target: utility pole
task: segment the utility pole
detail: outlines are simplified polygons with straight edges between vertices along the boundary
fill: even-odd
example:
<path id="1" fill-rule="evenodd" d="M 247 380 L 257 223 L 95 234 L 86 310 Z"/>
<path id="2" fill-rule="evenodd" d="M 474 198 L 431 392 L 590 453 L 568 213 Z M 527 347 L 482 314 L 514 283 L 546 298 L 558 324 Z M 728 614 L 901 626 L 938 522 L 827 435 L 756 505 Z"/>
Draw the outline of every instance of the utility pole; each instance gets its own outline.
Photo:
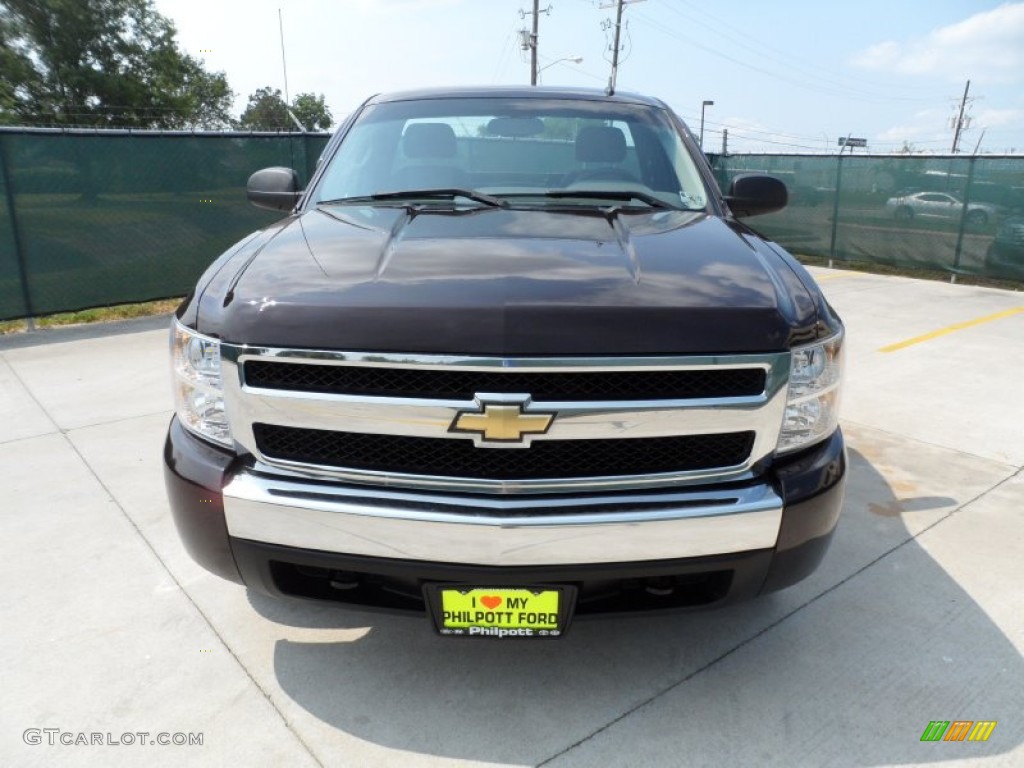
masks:
<path id="1" fill-rule="evenodd" d="M 612 48 L 612 54 L 611 71 L 608 85 L 606 91 L 607 95 L 612 95 L 615 91 L 620 47 L 620 43 L 623 9 L 625 5 L 637 2 L 642 2 L 642 0 L 617 0 L 616 5 L 616 20 L 614 24 L 614 40 Z M 613 5 L 606 4 L 598 7 L 604 9 L 611 8 Z"/>
<path id="2" fill-rule="evenodd" d="M 542 10 L 538 7 L 540 0 L 533 0 L 533 11 L 518 11 L 522 20 L 527 15 L 532 15 L 532 31 L 529 32 L 525 29 L 520 30 L 521 46 L 522 50 L 531 50 L 531 85 L 536 87 L 538 76 L 538 51 L 539 17 L 541 13 L 549 15 L 552 9 L 551 5 Z"/>
<path id="3" fill-rule="evenodd" d="M 981 143 L 988 128 L 984 128 L 981 133 L 981 135 L 978 140 L 974 149 L 973 155 L 977 155 L 980 148 Z"/>
<path id="4" fill-rule="evenodd" d="M 280 8 L 278 8 L 280 41 L 282 60 L 283 77 L 284 81 L 285 104 L 288 105 L 290 100 L 289 94 L 286 63 L 282 13 Z"/>
<path id="5" fill-rule="evenodd" d="M 722 155 L 725 156 L 728 154 L 728 129 L 723 127 L 722 146 Z"/>
<path id="6" fill-rule="evenodd" d="M 537 66 L 538 60 L 538 43 L 539 21 L 539 0 L 534 0 L 533 4 L 532 19 L 531 48 L 531 85 L 535 86 L 537 83 L 538 70 Z"/>
<path id="7" fill-rule="evenodd" d="M 960 103 L 958 116 L 955 120 L 954 129 L 954 136 L 952 146 L 952 153 L 955 154 L 958 152 L 959 143 L 962 132 L 965 126 L 964 113 L 967 101 L 970 84 L 970 79 L 966 84 L 963 96 Z"/>

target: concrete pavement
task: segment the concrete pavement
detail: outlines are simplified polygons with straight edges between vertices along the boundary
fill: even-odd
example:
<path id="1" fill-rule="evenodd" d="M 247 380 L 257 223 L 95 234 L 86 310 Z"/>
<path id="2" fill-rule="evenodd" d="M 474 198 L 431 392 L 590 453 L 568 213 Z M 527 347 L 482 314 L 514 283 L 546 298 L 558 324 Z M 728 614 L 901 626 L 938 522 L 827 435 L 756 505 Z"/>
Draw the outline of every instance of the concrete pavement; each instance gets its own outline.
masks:
<path id="1" fill-rule="evenodd" d="M 822 286 L 848 326 L 844 423 L 852 455 L 844 517 L 822 568 L 803 584 L 764 599 L 719 611 L 577 622 L 565 639 L 551 643 L 458 642 L 434 636 L 425 619 L 361 613 L 301 602 L 269 600 L 209 575 L 189 560 L 178 541 L 164 495 L 159 455 L 171 406 L 165 321 L 0 339 L 0 645 L 5 659 L 0 714 L 0 765 L 336 766 L 743 766 L 1022 765 L 1024 757 L 1024 355 L 1024 293 L 817 269 Z M 988 742 L 920 742 L 931 720 L 997 720 Z M 163 734 L 202 734 L 202 744 L 149 744 Z M 94 734 L 132 744 L 61 744 Z M 918 338 L 894 352 L 880 350 Z"/>

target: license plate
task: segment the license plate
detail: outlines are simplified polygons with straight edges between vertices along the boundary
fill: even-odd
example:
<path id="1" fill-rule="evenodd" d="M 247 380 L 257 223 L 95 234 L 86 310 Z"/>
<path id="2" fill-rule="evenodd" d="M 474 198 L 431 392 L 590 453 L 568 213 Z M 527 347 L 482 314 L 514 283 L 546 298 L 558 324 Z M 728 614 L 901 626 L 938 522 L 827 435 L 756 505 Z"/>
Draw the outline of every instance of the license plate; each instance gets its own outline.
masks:
<path id="1" fill-rule="evenodd" d="M 488 587 L 432 585 L 427 588 L 427 601 L 430 606 L 436 628 L 441 635 L 452 636 L 505 638 L 510 637 L 560 637 L 566 631 L 575 596 L 574 587 Z"/>

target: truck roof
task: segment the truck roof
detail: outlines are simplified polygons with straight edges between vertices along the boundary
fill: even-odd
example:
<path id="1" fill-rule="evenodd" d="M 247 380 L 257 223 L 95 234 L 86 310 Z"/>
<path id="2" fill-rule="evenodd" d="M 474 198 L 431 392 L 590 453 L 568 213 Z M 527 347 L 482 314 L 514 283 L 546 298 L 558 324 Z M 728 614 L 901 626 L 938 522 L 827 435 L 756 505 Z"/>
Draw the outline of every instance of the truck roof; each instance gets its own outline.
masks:
<path id="1" fill-rule="evenodd" d="M 367 104 L 430 99 L 503 97 L 508 98 L 567 99 L 571 100 L 604 101 L 616 103 L 629 103 L 664 108 L 665 104 L 659 100 L 631 92 L 617 92 L 610 96 L 603 90 L 591 88 L 579 88 L 515 85 L 517 86 L 470 86 L 427 88 L 378 94 L 368 99 Z"/>

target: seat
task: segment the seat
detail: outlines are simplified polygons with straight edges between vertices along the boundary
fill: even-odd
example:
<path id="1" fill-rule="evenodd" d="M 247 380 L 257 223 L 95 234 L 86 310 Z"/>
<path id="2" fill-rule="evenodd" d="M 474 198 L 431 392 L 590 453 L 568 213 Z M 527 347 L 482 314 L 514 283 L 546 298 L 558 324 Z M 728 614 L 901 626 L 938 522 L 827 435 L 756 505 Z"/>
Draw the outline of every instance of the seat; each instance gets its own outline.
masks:
<path id="1" fill-rule="evenodd" d="M 468 176 L 464 170 L 450 162 L 437 162 L 454 160 L 457 153 L 457 141 L 452 127 L 446 123 L 413 123 L 406 127 L 401 143 L 403 157 L 414 162 L 401 167 L 393 174 L 393 182 L 397 190 L 459 188 L 468 186 Z"/>
<path id="2" fill-rule="evenodd" d="M 609 126 L 586 126 L 578 132 L 575 142 L 575 156 L 578 163 L 603 163 L 608 165 L 581 169 L 568 173 L 563 180 L 563 186 L 569 186 L 577 182 L 597 180 L 626 181 L 635 183 L 639 181 L 633 173 L 616 165 L 625 159 L 627 150 L 625 137 L 621 129 Z"/>

